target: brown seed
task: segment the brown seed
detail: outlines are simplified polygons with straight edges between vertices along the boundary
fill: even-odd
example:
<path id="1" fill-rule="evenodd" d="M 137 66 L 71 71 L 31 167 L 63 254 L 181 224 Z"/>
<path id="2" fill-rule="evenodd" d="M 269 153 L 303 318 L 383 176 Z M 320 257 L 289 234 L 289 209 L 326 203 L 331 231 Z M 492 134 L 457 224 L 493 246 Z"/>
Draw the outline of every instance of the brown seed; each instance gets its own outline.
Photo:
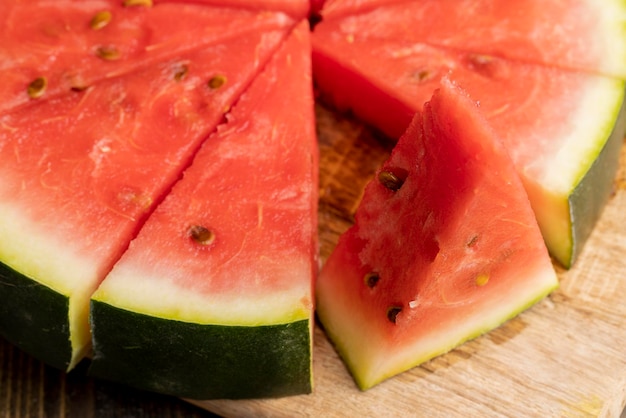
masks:
<path id="1" fill-rule="evenodd" d="M 199 244 L 204 245 L 208 245 L 212 243 L 215 239 L 215 235 L 212 231 L 207 228 L 203 226 L 198 225 L 194 225 L 189 228 L 188 234 L 193 240 Z"/>
<path id="2" fill-rule="evenodd" d="M 90 23 L 90 27 L 95 30 L 99 30 L 103 28 L 109 24 L 112 18 L 111 12 L 107 11 L 100 11 L 94 15 Z"/>
<path id="3" fill-rule="evenodd" d="M 379 281 L 381 277 L 377 273 L 373 272 L 369 272 L 371 273 L 367 273 L 364 277 L 365 284 L 370 288 L 374 288 Z"/>
<path id="4" fill-rule="evenodd" d="M 397 306 L 393 306 L 387 309 L 387 317 L 389 321 L 395 324 L 396 323 L 397 315 L 401 312 L 402 308 Z"/>
<path id="5" fill-rule="evenodd" d="M 175 68 L 174 77 L 175 81 L 180 81 L 184 79 L 187 76 L 188 72 L 188 66 L 185 64 L 181 64 Z"/>
<path id="6" fill-rule="evenodd" d="M 128 7 L 137 6 L 152 7 L 154 1 L 150 0 L 124 0 L 123 5 L 123 6 Z"/>
<path id="7" fill-rule="evenodd" d="M 100 46 L 96 51 L 96 55 L 100 58 L 107 61 L 111 61 L 118 60 L 121 56 L 121 55 L 118 49 L 114 47 L 110 46 Z"/>
<path id="8" fill-rule="evenodd" d="M 221 75 L 216 75 L 209 80 L 207 84 L 209 88 L 214 89 L 218 89 L 224 85 L 225 84 L 227 80 L 225 76 Z"/>
<path id="9" fill-rule="evenodd" d="M 35 99 L 41 97 L 44 93 L 46 89 L 47 85 L 47 79 L 44 77 L 38 77 L 29 84 L 27 90 L 29 97 Z"/>
<path id="10" fill-rule="evenodd" d="M 466 245 L 471 248 L 471 247 L 475 246 L 478 240 L 478 235 L 474 235 L 467 243 Z"/>
<path id="11" fill-rule="evenodd" d="M 402 186 L 404 182 L 402 178 L 390 171 L 381 171 L 378 176 L 378 179 L 381 184 L 387 188 L 393 191 L 399 190 Z"/>
<path id="12" fill-rule="evenodd" d="M 433 77 L 433 73 L 430 71 L 426 69 L 421 69 L 414 72 L 413 71 L 412 77 L 415 81 L 420 82 L 422 82 L 430 79 Z"/>

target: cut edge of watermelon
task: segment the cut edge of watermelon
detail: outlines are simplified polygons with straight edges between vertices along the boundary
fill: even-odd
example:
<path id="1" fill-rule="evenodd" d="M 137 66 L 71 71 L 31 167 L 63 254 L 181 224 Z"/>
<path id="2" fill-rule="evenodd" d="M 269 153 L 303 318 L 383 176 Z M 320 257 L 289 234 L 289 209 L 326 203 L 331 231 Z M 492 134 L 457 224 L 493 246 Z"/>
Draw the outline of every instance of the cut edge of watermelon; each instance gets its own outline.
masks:
<path id="1" fill-rule="evenodd" d="M 564 263 L 567 268 L 573 265 L 584 248 L 584 244 L 593 231 L 596 221 L 600 218 L 606 203 L 614 193 L 614 179 L 619 167 L 620 150 L 624 141 L 626 130 L 626 102 L 623 102 L 614 127 L 604 146 L 585 175 L 569 196 L 570 215 L 572 220 L 572 224 L 578 226 L 572 229 L 572 248 L 570 252 L 569 263 Z"/>
<path id="2" fill-rule="evenodd" d="M 262 289 L 258 289 L 250 296 L 236 289 L 230 293 L 220 293 L 219 298 L 207 298 L 207 295 L 192 289 L 184 289 L 173 286 L 162 286 L 169 281 L 184 281 L 184 277 L 179 277 L 172 271 L 163 271 L 161 278 L 145 276 L 145 269 L 123 260 L 116 265 L 111 273 L 93 295 L 92 300 L 132 312 L 164 319 L 202 324 L 217 324 L 235 326 L 255 326 L 261 324 L 271 325 L 284 324 L 310 318 L 312 307 L 312 301 L 301 300 L 302 295 L 309 293 L 311 287 L 303 285 L 307 281 L 297 278 L 301 274 L 306 274 L 309 278 L 311 269 L 311 261 L 303 257 L 301 260 L 294 260 L 291 254 L 289 264 L 285 264 L 284 273 L 286 277 L 293 278 L 293 282 L 303 284 L 275 292 L 262 293 Z M 180 300 L 185 300 L 185 305 L 180 305 Z M 156 307 L 154 300 L 160 301 Z M 293 272 L 302 272 L 297 275 Z"/>
<path id="3" fill-rule="evenodd" d="M 606 88 L 601 95 L 601 101 L 589 100 L 588 105 L 594 117 L 586 118 L 583 111 L 578 118 L 580 129 L 575 131 L 572 137 L 573 147 L 578 147 L 576 152 L 578 164 L 574 166 L 571 163 L 572 155 L 561 153 L 544 178 L 545 182 L 542 186 L 536 180 L 522 174 L 522 179 L 529 196 L 544 238 L 552 256 L 564 267 L 568 269 L 574 265 L 613 191 L 613 180 L 619 164 L 619 152 L 626 130 L 626 108 L 624 100 L 624 82 L 618 80 L 606 79 Z M 597 122 L 598 110 L 606 108 L 603 126 L 599 128 L 592 122 Z M 586 132 L 594 140 L 580 141 L 585 137 L 580 131 Z M 609 103 L 609 106 L 597 106 L 597 103 Z"/>
<path id="4" fill-rule="evenodd" d="M 367 318 L 359 317 L 358 310 L 351 309 L 353 302 L 350 298 L 339 299 L 332 283 L 317 287 L 317 291 L 320 295 L 333 294 L 333 303 L 318 304 L 317 313 L 321 320 L 323 329 L 329 336 L 332 344 L 345 362 L 359 389 L 365 391 L 388 379 L 446 353 L 463 344 L 502 326 L 506 326 L 506 322 L 532 307 L 542 300 L 559 286 L 554 269 L 539 267 L 531 276 L 535 278 L 532 283 L 528 283 L 523 287 L 511 288 L 510 293 L 501 299 L 501 311 L 485 309 L 465 318 L 460 322 L 455 323 L 452 334 L 442 335 L 450 329 L 429 335 L 426 341 L 416 341 L 406 346 L 402 352 L 394 351 L 394 356 L 389 355 L 390 347 L 372 345 L 371 341 L 384 341 L 387 336 L 370 333 L 365 335 L 361 332 L 355 332 Z M 342 321 L 333 321 L 332 318 L 343 318 Z M 520 300 L 525 300 L 520 304 L 514 304 Z M 414 354 L 419 351 L 419 356 Z M 330 266 L 331 270 L 336 267 Z"/>
<path id="5" fill-rule="evenodd" d="M 98 281 L 94 274 L 94 266 L 100 264 L 97 260 L 77 255 L 71 248 L 71 243 L 58 240 L 53 237 L 42 237 L 37 228 L 23 222 L 23 217 L 19 215 L 19 208 L 12 209 L 5 204 L 0 207 L 0 215 L 4 220 L 11 218 L 12 222 L 1 222 L 2 236 L 14 238 L 0 242 L 1 277 L 9 277 L 16 289 L 5 288 L 4 292 L 20 292 L 20 296 L 26 296 L 17 289 L 41 289 L 36 293 L 41 299 L 30 309 L 14 307 L 13 313 L 22 310 L 36 317 L 39 306 L 46 306 L 47 314 L 40 318 L 45 321 L 47 315 L 64 317 L 57 329 L 68 341 L 70 352 L 46 362 L 60 369 L 70 370 L 89 352 L 91 335 L 87 321 L 90 295 L 95 291 Z M 18 346 L 26 345 L 26 350 L 30 353 L 46 359 L 48 355 L 47 351 L 58 352 L 49 339 L 55 340 L 53 328 L 29 326 L 31 336 L 20 336 Z M 7 338 L 12 338 L 11 334 L 23 332 L 15 329 L 17 324 L 8 324 L 4 329 L 7 333 Z M 10 298 L 6 303 L 29 304 L 27 300 Z M 47 306 L 63 308 L 64 313 L 54 312 Z M 38 341 L 46 350 L 35 350 Z M 25 258 L 22 254 L 37 254 L 36 257 Z M 22 316 L 13 314 L 9 317 L 19 320 Z M 59 253 L 58 248 L 67 248 L 65 252 Z"/>

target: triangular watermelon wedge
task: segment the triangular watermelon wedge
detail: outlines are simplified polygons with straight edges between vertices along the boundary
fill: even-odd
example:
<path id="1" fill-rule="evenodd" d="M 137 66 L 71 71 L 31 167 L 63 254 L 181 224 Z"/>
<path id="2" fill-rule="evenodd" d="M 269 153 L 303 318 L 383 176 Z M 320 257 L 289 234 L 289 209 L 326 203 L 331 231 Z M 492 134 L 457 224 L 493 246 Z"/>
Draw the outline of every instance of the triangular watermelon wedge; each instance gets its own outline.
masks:
<path id="1" fill-rule="evenodd" d="M 564 267 L 572 266 L 581 251 L 610 194 L 624 131 L 624 113 L 621 109 L 624 98 L 625 84 L 623 80 L 579 71 L 572 71 L 406 41 L 403 37 L 380 39 L 378 33 L 370 31 L 370 21 L 326 20 L 315 27 L 313 60 L 315 81 L 324 99 L 340 109 L 350 109 L 359 117 L 393 138 L 398 138 L 408 124 L 414 112 L 419 111 L 438 86 L 440 78 L 447 75 L 455 80 L 479 103 L 483 112 L 508 150 L 527 190 L 550 252 Z"/>
<path id="2" fill-rule="evenodd" d="M 145 389 L 196 399 L 269 397 L 308 393 L 312 388 L 313 279 L 317 269 L 317 147 L 314 122 L 314 106 L 310 75 L 310 38 L 307 22 L 302 22 L 239 101 L 217 132 L 206 141 L 182 179 L 148 220 L 136 238 L 93 296 L 91 319 L 95 353 L 90 371 L 94 375 Z"/>
<path id="3" fill-rule="evenodd" d="M 85 88 L 100 80 L 125 74 L 201 47 L 221 43 L 264 30 L 289 30 L 296 22 L 281 12 L 260 12 L 224 7 L 204 7 L 192 4 L 163 4 L 152 6 L 125 6 L 123 0 L 98 0 L 89 2 L 40 0 L 26 1 L 7 0 L 0 3 L 0 15 L 4 18 L 0 33 L 0 98 L 0 115 L 13 108 Z"/>
<path id="4" fill-rule="evenodd" d="M 341 237 L 337 246 L 324 265 L 317 283 L 317 312 L 326 331 L 344 359 L 360 388 L 365 389 L 447 351 L 466 341 L 494 328 L 544 297 L 559 284 L 523 186 L 506 152 L 473 102 L 456 86 L 445 78 L 440 88 L 413 121 L 377 174 L 377 178 L 368 184 L 356 215 L 355 225 Z"/>
<path id="5" fill-rule="evenodd" d="M 65 370 L 76 364 L 90 347 L 88 313 L 90 296 L 124 250 L 144 220 L 180 175 L 202 142 L 222 120 L 224 115 L 279 46 L 288 32 L 277 31 L 257 32 L 172 58 L 141 71 L 97 83 L 85 90 L 46 101 L 0 116 L 0 246 L 0 333 L 11 342 L 49 364 Z"/>

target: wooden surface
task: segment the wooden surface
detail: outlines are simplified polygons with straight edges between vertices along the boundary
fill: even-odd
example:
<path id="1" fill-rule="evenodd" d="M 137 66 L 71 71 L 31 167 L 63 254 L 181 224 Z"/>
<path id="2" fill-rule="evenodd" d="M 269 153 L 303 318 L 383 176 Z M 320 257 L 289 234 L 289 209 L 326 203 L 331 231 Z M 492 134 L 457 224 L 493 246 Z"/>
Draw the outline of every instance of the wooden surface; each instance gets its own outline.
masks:
<path id="1" fill-rule="evenodd" d="M 616 192 L 575 268 L 568 272 L 560 271 L 561 288 L 544 301 L 497 329 L 423 365 L 383 383 L 366 392 L 359 391 L 322 331 L 316 327 L 314 359 L 315 394 L 279 399 L 243 401 L 203 401 L 196 406 L 174 398 L 138 391 L 86 377 L 84 363 L 69 375 L 49 368 L 0 339 L 0 418 L 45 417 L 131 417 L 135 418 L 178 417 L 200 418 L 218 415 L 229 417 L 524 417 L 619 417 L 626 402 L 626 215 L 626 145 L 622 153 L 622 169 L 616 180 Z M 328 256 L 338 237 L 350 224 L 364 185 L 388 154 L 391 146 L 357 123 L 317 107 L 321 161 L 320 186 L 320 240 L 322 261 Z"/>

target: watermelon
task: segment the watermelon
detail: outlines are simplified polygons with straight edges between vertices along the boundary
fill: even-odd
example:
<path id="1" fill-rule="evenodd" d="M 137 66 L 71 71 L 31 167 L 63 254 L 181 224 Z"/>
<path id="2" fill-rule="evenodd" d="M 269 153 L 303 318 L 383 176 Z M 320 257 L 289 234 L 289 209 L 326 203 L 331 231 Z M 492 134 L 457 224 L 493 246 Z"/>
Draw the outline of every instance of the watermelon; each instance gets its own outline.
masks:
<path id="1" fill-rule="evenodd" d="M 440 88 L 416 116 L 372 181 L 367 186 L 355 216 L 355 224 L 344 234 L 323 267 L 317 282 L 317 313 L 325 329 L 345 361 L 360 388 L 364 390 L 453 348 L 465 341 L 492 329 L 535 303 L 557 287 L 558 280 L 525 191 L 505 149 L 473 101 L 457 86 L 444 78 Z"/>
<path id="2" fill-rule="evenodd" d="M 0 33 L 0 75 L 3 81 L 0 87 L 0 114 L 16 107 L 27 105 L 32 102 L 86 88 L 99 80 L 125 74 L 163 61 L 199 47 L 252 32 L 290 27 L 295 21 L 280 12 L 257 12 L 224 7 L 209 8 L 191 4 L 164 4 L 153 7 L 137 6 L 127 8 L 121 0 L 98 0 L 86 2 L 47 0 L 20 1 L 7 0 L 0 3 L 0 15 L 4 18 Z"/>
<path id="3" fill-rule="evenodd" d="M 368 14 L 324 21 L 315 27 L 313 60 L 315 81 L 324 99 L 338 109 L 348 109 L 392 138 L 398 138 L 409 123 L 414 112 L 419 111 L 438 86 L 442 76 L 449 75 L 476 99 L 499 137 L 503 140 L 525 185 L 550 252 L 565 268 L 573 265 L 611 193 L 613 177 L 618 163 L 618 150 L 624 134 L 624 80 L 588 71 L 573 70 L 503 58 L 498 56 L 436 46 L 407 39 L 392 16 L 402 13 L 399 8 L 389 6 Z"/>
<path id="4" fill-rule="evenodd" d="M 93 375 L 149 390 L 197 399 L 266 397 L 309 393 L 312 389 L 311 374 L 313 311 L 313 278 L 316 273 L 317 235 L 317 155 L 310 70 L 309 26 L 304 21 L 292 34 L 228 115 L 225 123 L 206 141 L 182 179 L 150 217 L 129 248 L 93 295 L 91 315 L 94 349 L 91 371 Z"/>
<path id="5" fill-rule="evenodd" d="M 62 369 L 71 369 L 90 348 L 89 299 L 100 282 L 119 258 L 146 218 L 178 178 L 202 142 L 221 121 L 224 115 L 286 36 L 289 27 L 270 31 L 244 32 L 235 40 L 228 38 L 123 76 L 102 80 L 85 89 L 38 102 L 0 116 L 0 233 L 4 238 L 0 243 L 0 333 L 9 341 L 47 363 Z"/>

